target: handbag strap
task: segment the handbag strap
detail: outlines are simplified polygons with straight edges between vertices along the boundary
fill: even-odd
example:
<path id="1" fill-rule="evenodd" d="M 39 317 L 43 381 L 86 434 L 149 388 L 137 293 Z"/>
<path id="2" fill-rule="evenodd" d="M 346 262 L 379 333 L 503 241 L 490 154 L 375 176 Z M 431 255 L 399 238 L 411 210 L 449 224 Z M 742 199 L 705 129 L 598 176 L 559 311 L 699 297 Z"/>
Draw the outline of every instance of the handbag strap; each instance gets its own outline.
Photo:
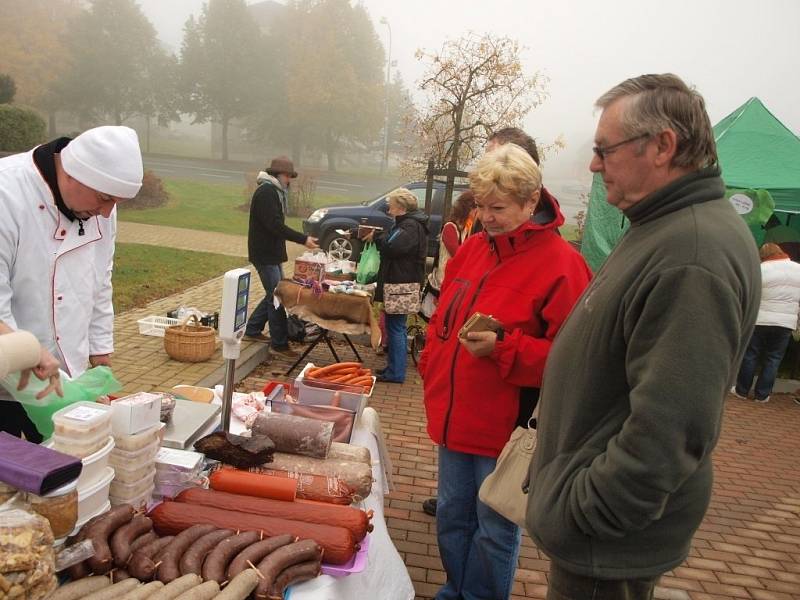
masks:
<path id="1" fill-rule="evenodd" d="M 541 401 L 541 395 L 538 399 L 532 415 L 529 419 L 527 424 L 527 428 L 530 429 L 532 428 L 535 429 L 538 422 L 538 418 Z"/>

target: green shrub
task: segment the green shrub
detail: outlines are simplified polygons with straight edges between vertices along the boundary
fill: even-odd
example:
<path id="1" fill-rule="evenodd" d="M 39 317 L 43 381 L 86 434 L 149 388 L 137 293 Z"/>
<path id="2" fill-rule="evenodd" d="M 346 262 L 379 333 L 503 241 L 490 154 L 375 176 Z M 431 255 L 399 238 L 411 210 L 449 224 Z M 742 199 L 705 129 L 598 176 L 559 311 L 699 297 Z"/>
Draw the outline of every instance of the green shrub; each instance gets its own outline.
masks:
<path id="1" fill-rule="evenodd" d="M 11 152 L 19 152 L 28 150 L 45 141 L 46 122 L 33 110 L 17 106 L 5 104 L 0 104 L 0 151 Z"/>
<path id="2" fill-rule="evenodd" d="M 122 209 L 140 209 L 157 208 L 165 205 L 169 199 L 169 194 L 164 188 L 162 180 L 156 174 L 149 170 L 145 170 L 143 174 L 142 186 L 138 194 L 132 199 L 121 202 L 118 206 Z"/>

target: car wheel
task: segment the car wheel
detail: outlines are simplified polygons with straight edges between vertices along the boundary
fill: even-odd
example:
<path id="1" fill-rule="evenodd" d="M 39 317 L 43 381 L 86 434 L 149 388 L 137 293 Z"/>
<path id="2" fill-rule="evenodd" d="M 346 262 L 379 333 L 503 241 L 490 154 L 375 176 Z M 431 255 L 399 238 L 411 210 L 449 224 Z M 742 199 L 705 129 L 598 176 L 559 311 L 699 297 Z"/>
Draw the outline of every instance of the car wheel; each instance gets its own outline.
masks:
<path id="1" fill-rule="evenodd" d="M 333 233 L 325 238 L 322 247 L 328 253 L 330 257 L 339 260 L 357 261 L 359 257 L 361 249 L 361 242 L 356 239 L 352 239 Z"/>

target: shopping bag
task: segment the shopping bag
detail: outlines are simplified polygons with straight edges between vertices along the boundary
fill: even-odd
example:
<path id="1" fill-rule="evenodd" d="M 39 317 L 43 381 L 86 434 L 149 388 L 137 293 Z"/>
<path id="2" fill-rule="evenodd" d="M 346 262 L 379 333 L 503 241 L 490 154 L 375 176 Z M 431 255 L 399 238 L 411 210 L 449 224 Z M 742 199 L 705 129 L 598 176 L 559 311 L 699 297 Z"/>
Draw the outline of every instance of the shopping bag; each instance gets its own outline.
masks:
<path id="1" fill-rule="evenodd" d="M 357 267 L 356 280 L 359 284 L 369 284 L 377 279 L 380 266 L 380 256 L 377 248 L 374 243 L 367 243 L 362 253 Z"/>
<path id="2" fill-rule="evenodd" d="M 420 309 L 420 283 L 386 283 L 383 288 L 384 310 L 387 314 L 416 314 Z"/>
<path id="3" fill-rule="evenodd" d="M 520 526 L 525 528 L 525 519 L 528 499 L 527 490 L 530 466 L 536 443 L 536 430 L 532 427 L 517 427 L 504 447 L 498 459 L 494 470 L 483 482 L 479 490 L 479 500 L 504 517 Z"/>

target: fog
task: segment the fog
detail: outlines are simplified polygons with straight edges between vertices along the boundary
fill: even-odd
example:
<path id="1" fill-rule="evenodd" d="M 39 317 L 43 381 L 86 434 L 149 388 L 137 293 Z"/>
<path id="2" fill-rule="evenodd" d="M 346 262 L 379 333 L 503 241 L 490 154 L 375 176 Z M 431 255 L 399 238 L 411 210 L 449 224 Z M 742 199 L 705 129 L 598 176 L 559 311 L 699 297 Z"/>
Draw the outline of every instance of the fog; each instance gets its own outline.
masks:
<path id="1" fill-rule="evenodd" d="M 760 3 L 740 0 L 673 0 L 668 3 L 651 0 L 618 0 L 602 3 L 591 0 L 496 0 L 492 2 L 469 0 L 362 0 L 386 49 L 391 28 L 391 58 L 412 93 L 424 67 L 413 56 L 418 48 L 437 50 L 447 38 L 454 39 L 469 31 L 513 37 L 526 46 L 521 60 L 529 73 L 540 71 L 548 77 L 549 98 L 526 117 L 525 129 L 545 145 L 562 135 L 567 147 L 545 163 L 546 177 L 589 179 L 587 167 L 597 114 L 593 107 L 594 99 L 624 78 L 648 72 L 675 72 L 704 94 L 713 124 L 753 96 L 758 96 L 772 112 L 797 134 L 800 130 L 800 3 L 796 0 L 766 0 Z M 140 5 L 156 27 L 163 42 L 176 52 L 180 49 L 183 23 L 190 14 L 199 14 L 202 0 L 140 0 Z M 282 60 L 278 55 L 263 60 Z M 389 27 L 379 21 L 385 16 Z"/>

